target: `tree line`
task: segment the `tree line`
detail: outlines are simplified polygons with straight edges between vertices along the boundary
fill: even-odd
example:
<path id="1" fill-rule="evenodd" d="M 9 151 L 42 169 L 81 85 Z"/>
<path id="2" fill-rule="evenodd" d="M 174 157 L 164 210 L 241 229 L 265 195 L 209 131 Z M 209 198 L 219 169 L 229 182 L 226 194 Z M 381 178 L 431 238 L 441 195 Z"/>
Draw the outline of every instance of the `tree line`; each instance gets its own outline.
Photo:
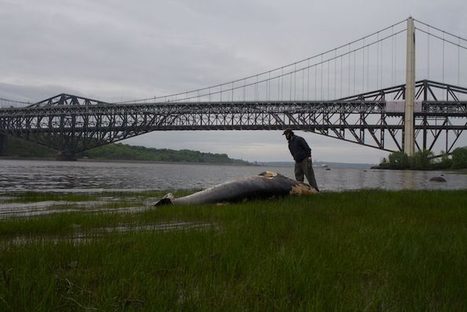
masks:
<path id="1" fill-rule="evenodd" d="M 229 158 L 227 154 L 209 153 L 184 149 L 182 150 L 162 149 L 150 148 L 142 146 L 132 146 L 119 143 L 114 144 L 110 144 L 89 150 L 82 153 L 80 157 L 84 157 L 94 159 L 109 159 L 132 160 L 163 161 L 161 162 L 187 162 L 210 163 L 241 163 L 245 164 L 248 162 Z"/>
<path id="2" fill-rule="evenodd" d="M 171 162 L 186 162 L 209 163 L 244 164 L 250 164 L 244 160 L 231 159 L 226 153 L 209 153 L 185 149 L 183 150 L 159 149 L 140 146 L 133 146 L 120 143 L 115 143 L 94 148 L 83 152 L 77 155 L 77 158 L 120 160 L 131 160 Z M 1 151 L 1 156 L 12 158 L 44 158 L 53 159 L 57 157 L 58 153 L 57 151 L 41 145 L 15 137 L 8 136 L 6 147 Z"/>
<path id="3" fill-rule="evenodd" d="M 382 162 L 374 168 L 385 169 L 401 169 L 424 170 L 454 169 L 463 169 L 467 168 L 467 147 L 461 147 L 455 149 L 450 155 L 444 154 L 440 157 L 434 158 L 432 152 L 425 150 L 416 152 L 413 156 L 409 156 L 403 152 L 394 152 L 389 155 L 387 159 L 383 158 Z"/>

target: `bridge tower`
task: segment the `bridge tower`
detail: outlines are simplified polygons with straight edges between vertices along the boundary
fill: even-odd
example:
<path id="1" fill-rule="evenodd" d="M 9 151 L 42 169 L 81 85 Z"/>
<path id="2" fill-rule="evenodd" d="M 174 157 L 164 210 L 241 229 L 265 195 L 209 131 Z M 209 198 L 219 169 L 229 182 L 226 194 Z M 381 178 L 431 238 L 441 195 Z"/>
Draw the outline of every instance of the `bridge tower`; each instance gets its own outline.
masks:
<path id="1" fill-rule="evenodd" d="M 406 57 L 406 75 L 405 98 L 404 132 L 403 151 L 409 156 L 413 156 L 414 152 L 414 113 L 415 91 L 415 34 L 414 19 L 410 16 L 407 20 L 407 34 Z"/>

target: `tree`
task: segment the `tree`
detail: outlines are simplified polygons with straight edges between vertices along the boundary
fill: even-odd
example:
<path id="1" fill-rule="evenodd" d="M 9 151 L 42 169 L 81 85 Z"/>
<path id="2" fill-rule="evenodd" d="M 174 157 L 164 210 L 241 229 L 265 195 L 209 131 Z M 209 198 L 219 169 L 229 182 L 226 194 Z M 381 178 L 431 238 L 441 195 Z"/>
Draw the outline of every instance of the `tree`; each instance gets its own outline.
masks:
<path id="1" fill-rule="evenodd" d="M 461 148 L 457 148 L 453 151 L 452 156 L 452 168 L 455 169 L 467 168 L 467 147 L 463 147 Z"/>
<path id="2" fill-rule="evenodd" d="M 436 159 L 432 162 L 431 168 L 437 170 L 451 168 L 452 166 L 452 159 L 451 159 L 449 154 L 445 153 L 445 151 L 441 151 L 441 157 Z"/>
<path id="3" fill-rule="evenodd" d="M 396 152 L 392 153 L 388 156 L 390 168 L 397 169 L 408 169 L 409 167 L 409 159 L 407 155 L 403 152 Z"/>
<path id="4" fill-rule="evenodd" d="M 431 162 L 430 157 L 434 155 L 433 154 L 432 152 L 427 150 L 422 150 L 424 151 L 419 151 L 415 153 L 413 157 L 410 157 L 410 168 L 413 169 L 431 169 Z"/>

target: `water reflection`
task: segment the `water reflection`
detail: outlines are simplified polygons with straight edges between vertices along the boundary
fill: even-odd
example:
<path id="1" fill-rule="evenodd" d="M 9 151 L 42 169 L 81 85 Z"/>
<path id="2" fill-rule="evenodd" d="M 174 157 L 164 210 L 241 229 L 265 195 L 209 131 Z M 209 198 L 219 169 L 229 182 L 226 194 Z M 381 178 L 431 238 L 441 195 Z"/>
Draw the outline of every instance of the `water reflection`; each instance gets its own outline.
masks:
<path id="1" fill-rule="evenodd" d="M 75 245 L 92 242 L 99 238 L 103 238 L 111 234 L 137 233 L 144 232 L 161 232 L 203 230 L 219 230 L 219 225 L 212 223 L 188 222 L 173 222 L 171 223 L 164 223 L 140 225 L 122 224 L 111 227 L 96 228 L 89 231 L 81 231 L 79 226 L 75 228 L 75 232 L 69 235 L 51 236 L 19 236 L 9 239 L 0 242 L 0 250 L 12 245 L 16 246 L 34 243 L 52 243 L 56 244 L 64 242 L 71 243 Z"/>

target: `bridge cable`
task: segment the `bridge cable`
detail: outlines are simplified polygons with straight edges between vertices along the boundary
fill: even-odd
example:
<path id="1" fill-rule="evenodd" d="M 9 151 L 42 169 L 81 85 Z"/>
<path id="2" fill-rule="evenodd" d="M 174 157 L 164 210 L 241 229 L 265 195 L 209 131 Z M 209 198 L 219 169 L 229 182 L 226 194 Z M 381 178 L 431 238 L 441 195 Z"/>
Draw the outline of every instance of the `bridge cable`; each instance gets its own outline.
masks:
<path id="1" fill-rule="evenodd" d="M 215 89 L 225 85 L 234 84 L 240 82 L 259 76 L 271 73 L 281 69 L 307 61 L 315 58 L 319 56 L 323 56 L 329 53 L 334 50 L 340 49 L 346 46 L 351 45 L 362 40 L 362 39 L 369 38 L 373 36 L 377 33 L 390 29 L 390 28 L 404 23 L 406 19 L 389 26 L 382 29 L 369 35 L 367 35 L 351 42 L 337 47 L 337 48 L 332 49 L 316 55 L 291 63 L 287 65 L 283 66 L 256 74 L 224 83 L 213 85 L 209 87 L 200 88 L 182 92 L 178 93 L 170 94 L 162 96 L 157 96 L 149 98 L 134 100 L 118 102 L 114 104 L 122 103 L 120 104 L 134 102 L 141 102 L 150 100 L 165 99 L 172 97 L 175 97 L 179 95 L 183 95 L 189 93 L 195 93 L 207 90 L 209 88 Z"/>
<path id="2" fill-rule="evenodd" d="M 460 66 L 461 68 L 460 61 L 460 48 L 458 45 L 457 50 L 458 54 L 457 63 L 457 85 L 460 85 Z M 460 39 L 458 39 L 458 42 L 460 46 Z"/>
<path id="3" fill-rule="evenodd" d="M 320 61 L 319 63 L 313 64 L 304 68 L 297 69 L 286 73 L 282 73 L 284 68 L 281 69 L 281 77 L 286 78 L 283 76 L 291 75 L 297 72 L 297 71 L 301 71 L 308 67 L 320 66 L 321 68 L 321 74 L 325 74 L 323 72 L 323 65 L 334 59 L 334 57 L 332 57 L 332 58 Z M 349 51 L 337 57 L 340 57 L 353 53 L 371 45 L 375 44 L 378 42 L 375 42 L 368 44 L 364 47 L 360 47 L 350 51 L 350 47 L 349 46 Z M 244 85 L 241 87 L 247 87 L 256 84 L 256 82 L 247 84 L 245 80 L 243 80 Z M 392 36 L 393 35 L 379 39 L 378 43 L 379 42 L 380 42 Z M 266 81 L 269 79 L 263 79 L 265 80 L 258 81 L 258 84 Z M 402 30 L 394 34 L 396 35 L 405 31 L 406 30 Z M 349 56 L 349 64 L 352 65 L 350 55 Z M 277 76 L 272 78 L 271 79 L 281 78 Z M 324 82 L 322 78 L 320 82 Z M 190 100 L 190 97 L 185 98 Z"/>
<path id="4" fill-rule="evenodd" d="M 350 94 L 350 79 L 351 53 L 355 53 L 376 44 L 377 48 L 381 46 L 381 42 L 391 37 L 407 31 L 404 29 L 385 37 L 379 38 L 379 32 L 378 35 L 378 40 L 364 45 L 364 46 L 352 49 L 351 45 L 348 43 L 348 51 L 338 56 L 331 57 L 325 60 L 324 58 L 324 54 L 321 55 L 321 61 L 317 63 L 309 65 L 297 69 L 297 63 L 294 64 L 294 71 L 284 72 L 285 66 L 280 68 L 281 74 L 270 78 L 271 71 L 268 72 L 268 78 L 259 80 L 260 73 L 252 77 L 258 77 L 258 81 L 247 83 L 247 79 L 239 80 L 243 82 L 243 86 L 236 86 L 234 81 L 230 81 L 231 89 L 212 92 L 210 89 L 212 86 L 208 88 L 197 89 L 196 96 L 187 96 L 193 91 L 185 91 L 187 92 L 171 95 L 174 97 L 180 94 L 186 95 L 183 100 L 189 100 L 195 98 L 199 100 L 201 97 L 207 95 L 206 93 L 202 94 L 201 90 L 208 90 L 208 94 L 218 94 L 226 91 L 230 92 L 234 92 L 235 89 L 243 88 L 244 100 L 246 100 L 246 87 L 254 86 L 272 79 L 277 79 L 281 81 L 282 91 L 282 99 L 284 99 L 285 76 L 289 75 L 292 80 L 291 74 L 296 75 L 297 71 L 302 71 L 307 68 L 315 67 L 315 74 L 317 75 L 318 65 L 320 68 L 320 77 L 321 75 L 320 84 L 321 98 L 324 97 L 323 87 L 324 63 L 328 63 L 332 60 L 343 57 L 347 54 L 349 56 L 348 81 L 348 90 Z M 169 98 L 169 96 L 165 96 L 168 102 L 173 102 Z M 381 65 L 377 66 L 378 73 Z M 314 83 L 317 84 L 317 78 Z M 378 59 L 380 55 L 377 53 Z M 356 67 L 354 63 L 352 67 Z M 382 64 L 382 61 L 377 62 Z M 379 80 L 381 80 L 380 76 Z"/>
<path id="5" fill-rule="evenodd" d="M 426 28 L 428 29 L 427 38 L 427 78 L 430 79 L 430 39 L 431 37 L 429 31 L 430 28 Z"/>
<path id="6" fill-rule="evenodd" d="M 391 40 L 391 84 L 394 85 L 395 85 L 394 78 L 394 45 L 394 37 L 392 37 Z M 394 33 L 394 29 L 393 28 L 391 29 L 392 33 Z"/>
<path id="7" fill-rule="evenodd" d="M 328 88 L 326 100 L 329 100 L 331 97 L 331 89 L 330 91 L 331 85 L 331 61 L 327 61 L 327 64 L 326 62 L 328 69 Z"/>
<path id="8" fill-rule="evenodd" d="M 465 45 L 458 43 L 452 41 L 439 36 L 432 33 L 430 33 L 420 28 L 417 28 L 415 29 L 430 36 L 445 42 L 453 45 L 462 49 L 467 50 L 467 45 Z M 461 38 L 456 36 L 456 38 L 460 38 L 461 40 L 465 40 Z M 443 34 L 447 34 L 449 33 L 443 32 Z"/>
<path id="9" fill-rule="evenodd" d="M 356 77 L 357 63 L 357 59 L 356 57 L 357 53 L 356 51 L 353 55 L 353 86 L 353 93 L 356 94 Z"/>
<path id="10" fill-rule="evenodd" d="M 25 105 L 30 105 L 33 103 L 29 102 L 22 101 L 9 99 L 1 97 L 0 98 L 0 102 L 10 103 L 11 105 L 11 103 Z"/>
<path id="11" fill-rule="evenodd" d="M 367 67 L 368 60 L 367 53 L 368 49 L 364 47 L 366 45 L 366 41 L 363 42 L 362 55 L 362 93 L 366 91 L 367 89 L 367 81 L 369 80 L 369 76 L 367 74 Z"/>
<path id="12" fill-rule="evenodd" d="M 445 80 L 445 46 L 444 35 L 444 31 L 443 33 L 442 50 L 442 81 L 444 84 Z"/>
<path id="13" fill-rule="evenodd" d="M 335 100 L 337 97 L 337 58 L 335 58 L 334 63 L 334 94 L 333 96 Z M 337 50 L 335 50 L 335 57 L 337 57 Z"/>
<path id="14" fill-rule="evenodd" d="M 347 79 L 348 77 L 347 90 L 347 94 L 350 94 L 351 90 L 350 92 L 351 87 L 350 85 L 351 77 L 350 79 L 351 71 L 351 57 L 350 50 L 350 46 L 349 44 L 348 63 L 348 68 L 347 73 L 348 71 L 348 75 Z"/>
<path id="15" fill-rule="evenodd" d="M 383 88 L 384 86 L 383 78 L 384 68 L 383 64 L 384 52 L 384 45 L 383 47 L 384 42 L 382 41 L 379 43 L 380 47 L 380 61 L 381 65 L 380 74 L 380 87 Z"/>
<path id="16" fill-rule="evenodd" d="M 413 19 L 417 22 L 425 26 L 436 30 L 440 32 L 444 33 L 448 35 L 456 38 L 460 40 L 465 41 L 467 42 L 467 39 L 451 33 L 436 27 L 429 24 L 425 23 L 422 21 L 415 19 Z M 420 28 L 419 30 L 421 30 Z"/>
<path id="17" fill-rule="evenodd" d="M 392 35 L 389 35 L 369 44 L 364 47 L 359 47 L 352 50 L 349 44 L 349 50 L 337 57 L 349 56 L 349 66 L 353 66 L 351 59 L 351 54 L 356 52 L 364 48 L 372 45 L 377 44 L 381 45 L 381 42 L 391 37 Z M 324 55 L 320 57 L 323 59 L 320 62 L 310 65 L 310 67 L 320 67 L 320 74 L 321 78 L 320 81 L 321 95 L 324 96 L 324 91 L 323 78 L 324 72 L 323 68 L 324 64 L 334 59 L 334 57 L 325 60 Z M 281 70 L 282 74 L 271 79 L 283 78 L 283 88 L 285 84 L 285 80 L 286 76 L 289 76 L 290 80 L 292 79 L 291 75 L 295 73 L 304 69 L 302 68 L 288 72 L 284 73 L 283 71 L 284 67 Z M 245 78 L 245 80 L 241 80 L 244 84 L 240 87 L 234 87 L 234 89 L 243 88 L 254 86 L 257 82 L 247 83 Z M 349 78 L 348 85 L 348 90 L 350 94 L 350 85 L 351 81 L 350 76 L 352 68 L 348 68 L 348 73 Z M 379 66 L 377 66 L 378 74 L 380 76 L 379 70 L 381 66 L 381 60 L 378 61 Z M 194 97 L 187 97 L 182 100 L 187 100 L 195 98 L 198 98 L 198 96 Z M 258 84 L 262 83 L 267 81 L 269 79 L 265 79 L 258 81 Z M 397 32 L 394 35 L 397 35 L 406 31 L 405 29 Z M 198 89 L 198 93 L 203 90 L 206 90 L 207 88 L 202 89 Z M 219 90 L 213 93 L 218 94 Z M 200 96 L 206 95 L 208 94 L 200 94 Z M 168 102 L 173 102 L 173 100 L 168 100 Z M 289 86 L 293 82 L 289 82 Z M 379 51 L 379 55 L 382 53 Z M 290 93 L 289 95 L 290 99 L 291 97 Z M 165 96 L 166 98 L 170 96 Z M 288 91 L 291 93 L 291 90 Z M 190 93 L 190 91 L 186 93 Z"/>
<path id="18" fill-rule="evenodd" d="M 377 58 L 376 71 L 377 71 L 376 73 L 377 89 L 380 89 L 379 77 L 380 63 L 380 51 L 379 40 L 376 48 L 376 54 Z M 379 33 L 378 31 L 377 38 L 379 39 Z"/>

